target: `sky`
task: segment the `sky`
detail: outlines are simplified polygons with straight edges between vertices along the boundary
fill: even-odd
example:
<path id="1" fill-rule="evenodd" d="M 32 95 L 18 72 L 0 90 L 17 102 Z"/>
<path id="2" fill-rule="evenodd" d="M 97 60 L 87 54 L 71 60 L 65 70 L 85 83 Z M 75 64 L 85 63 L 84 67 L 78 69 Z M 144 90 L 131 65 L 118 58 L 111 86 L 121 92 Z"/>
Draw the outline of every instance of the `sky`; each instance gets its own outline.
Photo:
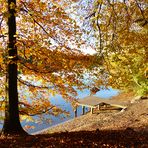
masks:
<path id="1" fill-rule="evenodd" d="M 79 27 L 81 28 L 81 30 L 85 32 L 86 29 L 88 29 L 89 24 L 86 28 L 85 23 L 85 18 L 88 14 L 89 10 L 92 5 L 92 2 L 95 0 L 79 0 L 78 2 L 73 4 L 69 7 L 66 9 L 66 13 L 68 13 L 72 19 L 74 19 Z M 88 34 L 85 33 L 84 32 L 82 37 L 85 41 L 86 39 L 87 44 L 86 45 L 82 45 L 80 49 L 83 52 L 87 54 L 91 54 L 92 55 L 96 53 L 96 52 L 93 46 L 92 45 L 96 43 L 94 43 L 95 39 L 92 37 L 89 38 Z M 89 29 L 91 30 L 90 26 Z"/>

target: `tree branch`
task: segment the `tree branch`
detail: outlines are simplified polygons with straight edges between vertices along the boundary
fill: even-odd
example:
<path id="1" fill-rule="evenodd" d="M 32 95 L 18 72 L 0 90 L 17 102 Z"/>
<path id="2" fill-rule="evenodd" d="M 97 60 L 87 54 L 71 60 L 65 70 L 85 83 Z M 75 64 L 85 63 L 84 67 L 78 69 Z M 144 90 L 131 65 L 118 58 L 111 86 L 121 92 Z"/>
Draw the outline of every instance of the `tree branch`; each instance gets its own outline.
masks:
<path id="1" fill-rule="evenodd" d="M 135 0 L 137 6 L 140 11 L 143 18 L 144 20 L 145 18 L 143 11 L 139 5 L 137 1 L 138 0 Z"/>
<path id="2" fill-rule="evenodd" d="M 94 17 L 96 12 L 94 12 L 92 13 L 86 17 L 84 18 L 86 19 L 91 18 L 93 15 Z"/>
<path id="3" fill-rule="evenodd" d="M 23 84 L 29 87 L 32 87 L 42 89 L 51 89 L 55 87 L 52 86 L 40 86 L 42 85 L 38 86 L 30 83 L 30 82 L 23 80 L 20 78 L 18 78 L 18 81 Z"/>
<path id="4" fill-rule="evenodd" d="M 100 46 L 100 55 L 102 52 L 102 37 L 101 28 L 99 22 L 99 16 L 98 14 L 97 18 L 97 26 L 99 31 L 99 35 L 100 41 L 99 40 Z M 102 4 L 99 4 L 98 9 L 98 13 L 99 15 L 100 13 L 101 10 Z"/>
<path id="5" fill-rule="evenodd" d="M 31 114 L 28 113 L 22 110 L 20 110 L 20 114 L 23 115 L 34 116 L 43 114 L 48 112 L 53 108 L 56 106 L 51 106 L 51 107 L 42 111 Z M 32 108 L 32 110 L 33 110 L 33 109 Z"/>

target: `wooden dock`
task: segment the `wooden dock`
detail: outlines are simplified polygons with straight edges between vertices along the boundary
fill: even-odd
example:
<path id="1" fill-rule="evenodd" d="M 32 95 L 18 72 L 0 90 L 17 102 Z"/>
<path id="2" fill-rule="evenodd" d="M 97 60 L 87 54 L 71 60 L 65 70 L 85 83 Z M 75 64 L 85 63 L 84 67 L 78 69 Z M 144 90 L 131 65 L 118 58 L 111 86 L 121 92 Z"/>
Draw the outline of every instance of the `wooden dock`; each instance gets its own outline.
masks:
<path id="1" fill-rule="evenodd" d="M 104 108 L 104 109 L 110 106 L 111 107 L 115 107 L 119 108 L 124 109 L 127 107 L 125 103 L 123 102 L 116 101 L 109 99 L 104 99 L 94 96 L 89 96 L 87 97 L 86 97 L 82 99 L 78 100 L 78 103 L 77 101 L 76 106 L 83 106 L 82 107 L 82 113 L 84 116 L 85 112 L 85 107 L 89 107 L 92 114 L 93 114 L 93 110 L 96 109 L 101 110 L 102 105 Z M 77 107 L 75 109 L 75 117 L 77 117 Z"/>

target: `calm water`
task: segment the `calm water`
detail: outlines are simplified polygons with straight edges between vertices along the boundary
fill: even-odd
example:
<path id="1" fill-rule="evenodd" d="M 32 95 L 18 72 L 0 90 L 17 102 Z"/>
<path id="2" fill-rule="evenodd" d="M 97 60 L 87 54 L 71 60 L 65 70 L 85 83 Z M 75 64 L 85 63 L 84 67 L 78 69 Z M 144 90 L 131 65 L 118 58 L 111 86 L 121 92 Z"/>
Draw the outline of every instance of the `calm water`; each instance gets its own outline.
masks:
<path id="1" fill-rule="evenodd" d="M 26 124 L 30 126 L 34 126 L 36 128 L 32 129 L 30 129 L 26 132 L 31 133 L 36 132 L 49 127 L 63 122 L 71 119 L 74 118 L 74 113 L 70 103 L 66 102 L 60 95 L 55 95 L 57 96 L 51 97 L 51 102 L 52 104 L 60 106 L 61 108 L 69 112 L 70 114 L 70 116 L 68 117 L 64 117 L 61 115 L 57 117 L 56 117 L 49 115 L 44 116 L 46 119 L 46 116 L 52 120 L 52 122 L 51 123 L 47 123 L 46 120 L 43 120 L 43 122 L 39 124 L 39 123 L 30 122 L 26 123 L 25 120 L 23 123 L 22 121 L 22 126 L 26 125 Z M 95 96 L 99 96 L 98 97 L 106 99 L 116 95 L 120 92 L 118 90 L 110 89 L 108 90 L 102 90 L 98 92 L 97 92 Z M 88 89 L 86 89 L 82 91 L 78 91 L 78 98 L 82 99 L 87 96 L 89 96 L 89 92 L 90 93 Z M 80 116 L 82 112 L 82 108 L 80 107 L 78 107 L 78 116 Z M 0 128 L 2 128 L 2 125 L 0 125 Z M 36 118 L 35 116 L 34 118 Z"/>

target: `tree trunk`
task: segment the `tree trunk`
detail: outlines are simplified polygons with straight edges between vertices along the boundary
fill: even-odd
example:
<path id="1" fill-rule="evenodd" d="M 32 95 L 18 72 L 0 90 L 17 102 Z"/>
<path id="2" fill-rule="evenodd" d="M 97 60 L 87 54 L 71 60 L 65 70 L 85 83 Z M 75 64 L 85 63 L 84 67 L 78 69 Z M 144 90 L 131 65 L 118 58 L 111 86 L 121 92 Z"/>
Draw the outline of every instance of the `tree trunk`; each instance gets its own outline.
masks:
<path id="1" fill-rule="evenodd" d="M 16 39 L 15 34 L 16 36 L 16 22 L 15 13 L 16 0 L 8 0 L 8 10 L 9 14 L 8 21 L 8 38 L 9 36 L 8 43 L 8 54 L 7 67 L 6 86 L 6 99 L 5 114 L 4 125 L 2 131 L 3 134 L 6 135 L 22 135 L 27 134 L 23 129 L 20 123 L 19 115 L 18 100 L 17 80 L 17 54 Z"/>

